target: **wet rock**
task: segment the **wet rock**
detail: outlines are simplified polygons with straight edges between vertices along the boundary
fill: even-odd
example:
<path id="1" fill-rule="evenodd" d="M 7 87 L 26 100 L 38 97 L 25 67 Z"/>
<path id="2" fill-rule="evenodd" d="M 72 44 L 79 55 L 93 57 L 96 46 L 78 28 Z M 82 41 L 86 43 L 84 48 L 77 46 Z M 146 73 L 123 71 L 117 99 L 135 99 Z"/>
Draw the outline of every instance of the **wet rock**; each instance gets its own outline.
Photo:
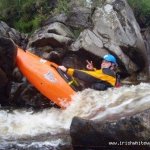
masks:
<path id="1" fill-rule="evenodd" d="M 81 119 L 82 118 L 75 117 L 72 121 L 70 132 L 74 149 L 91 149 L 103 148 L 106 149 L 119 149 L 117 148 L 126 149 L 136 149 L 141 150 L 139 149 L 147 150 L 149 146 L 147 143 L 149 142 L 150 128 L 149 124 L 150 120 L 149 116 L 150 110 L 150 109 L 140 113 L 132 116 L 128 116 L 121 118 L 118 120 L 111 121 L 107 120 L 98 121 L 98 120 L 93 121 Z M 114 142 L 115 144 L 111 143 Z"/>
<path id="2" fill-rule="evenodd" d="M 5 86 L 8 82 L 8 78 L 5 72 L 0 68 L 0 86 Z"/>
<path id="3" fill-rule="evenodd" d="M 5 105 L 9 104 L 10 93 L 11 87 L 11 78 L 12 72 L 15 66 L 17 50 L 17 48 L 13 41 L 10 39 L 2 37 L 0 37 L 0 103 L 1 105 Z"/>
<path id="4" fill-rule="evenodd" d="M 0 66 L 7 75 L 8 76 L 10 76 L 15 66 L 17 51 L 17 47 L 12 40 L 7 38 L 1 37 L 0 38 Z"/>
<path id="5" fill-rule="evenodd" d="M 23 76 L 19 69 L 18 68 L 17 66 L 13 71 L 12 74 L 12 80 L 16 82 L 21 83 L 23 80 Z"/>
<path id="6" fill-rule="evenodd" d="M 5 72 L 0 68 L 0 104 L 2 104 L 2 105 L 6 103 L 8 98 L 7 90 L 8 78 Z"/>
<path id="7" fill-rule="evenodd" d="M 12 96 L 11 103 L 17 107 L 28 107 L 36 109 L 41 109 L 49 107 L 57 107 L 54 103 L 49 100 L 41 94 L 30 84 L 26 81 L 25 81 L 21 83 L 13 83 L 13 90 L 11 92 Z"/>

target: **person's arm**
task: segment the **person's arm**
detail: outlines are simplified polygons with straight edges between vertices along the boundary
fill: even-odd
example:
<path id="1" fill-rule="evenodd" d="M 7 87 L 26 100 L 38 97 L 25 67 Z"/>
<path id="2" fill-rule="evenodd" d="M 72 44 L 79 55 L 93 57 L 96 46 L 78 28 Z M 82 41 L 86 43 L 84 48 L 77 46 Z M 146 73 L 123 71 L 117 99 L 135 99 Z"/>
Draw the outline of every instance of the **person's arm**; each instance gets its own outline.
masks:
<path id="1" fill-rule="evenodd" d="M 96 74 L 94 72 L 96 71 L 90 71 L 80 70 L 76 69 L 68 68 L 66 73 L 69 75 L 84 81 L 90 83 L 94 82 L 98 79 L 95 77 L 93 77 L 95 76 L 91 74 Z"/>
<path id="2" fill-rule="evenodd" d="M 92 71 L 87 71 L 70 68 L 67 68 L 63 66 L 59 66 L 60 69 L 65 72 L 69 75 L 84 81 L 89 82 L 93 82 L 98 79 L 96 79 L 96 78 L 91 76 L 89 73 L 90 72 L 94 72 Z"/>
<path id="3" fill-rule="evenodd" d="M 92 61 L 86 60 L 87 63 L 86 67 L 87 69 L 92 71 L 97 69 L 95 67 L 94 69 L 93 62 Z M 59 67 L 63 72 L 67 72 L 67 68 L 64 66 L 59 66 Z M 73 70 L 72 69 L 72 71 L 73 71 Z M 72 73 L 71 72 L 71 74 L 72 74 Z"/>

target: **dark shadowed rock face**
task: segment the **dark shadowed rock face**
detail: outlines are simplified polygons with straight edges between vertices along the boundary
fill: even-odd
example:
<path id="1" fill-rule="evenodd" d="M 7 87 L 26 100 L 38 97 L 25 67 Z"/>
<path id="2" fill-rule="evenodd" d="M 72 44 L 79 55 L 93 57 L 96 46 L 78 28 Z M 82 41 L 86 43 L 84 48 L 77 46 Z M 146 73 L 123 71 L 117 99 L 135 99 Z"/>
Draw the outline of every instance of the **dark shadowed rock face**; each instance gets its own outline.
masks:
<path id="1" fill-rule="evenodd" d="M 32 85 L 25 81 L 21 83 L 14 83 L 13 85 L 14 87 L 11 92 L 12 97 L 11 102 L 16 106 L 22 108 L 20 107 L 25 107 L 29 108 L 31 107 L 35 109 L 43 109 L 49 107 L 49 108 L 52 107 L 57 107 L 54 103 L 49 100 L 35 89 Z"/>
<path id="2" fill-rule="evenodd" d="M 149 63 L 149 75 L 150 73 L 150 28 L 148 28 L 143 32 L 143 36 L 144 38 L 147 51 Z M 149 80 L 150 80 L 150 79 L 149 78 Z"/>
<path id="3" fill-rule="evenodd" d="M 72 138 L 72 143 L 75 148 L 75 149 L 81 147 L 83 148 L 81 149 L 92 148 L 101 148 L 110 149 L 110 148 L 114 149 L 119 148 L 136 149 L 140 149 L 147 150 L 148 146 L 146 143 L 144 147 L 144 142 L 150 142 L 149 140 L 150 132 L 150 124 L 149 126 L 150 119 L 149 115 L 150 111 L 150 109 L 135 115 L 127 117 L 122 118 L 116 121 L 97 121 L 99 120 L 92 121 L 86 120 L 76 117 L 72 121 L 70 133 Z M 110 141 L 111 142 L 115 142 L 118 144 L 116 145 L 111 145 Z"/>
<path id="4" fill-rule="evenodd" d="M 5 102 L 8 97 L 7 91 L 8 77 L 7 77 L 5 72 L 0 68 L 0 103 L 3 103 L 1 104 L 5 103 Z"/>
<path id="5" fill-rule="evenodd" d="M 11 75 L 13 70 L 15 66 L 17 50 L 17 48 L 13 41 L 7 38 L 0 37 L 0 104 L 7 104 L 7 101 L 9 97 L 10 91 L 10 85 Z"/>
<path id="6" fill-rule="evenodd" d="M 11 39 L 0 37 L 0 66 L 4 71 L 7 75 L 11 75 L 12 71 L 13 70 L 15 65 L 17 52 L 17 48 L 13 41 Z"/>

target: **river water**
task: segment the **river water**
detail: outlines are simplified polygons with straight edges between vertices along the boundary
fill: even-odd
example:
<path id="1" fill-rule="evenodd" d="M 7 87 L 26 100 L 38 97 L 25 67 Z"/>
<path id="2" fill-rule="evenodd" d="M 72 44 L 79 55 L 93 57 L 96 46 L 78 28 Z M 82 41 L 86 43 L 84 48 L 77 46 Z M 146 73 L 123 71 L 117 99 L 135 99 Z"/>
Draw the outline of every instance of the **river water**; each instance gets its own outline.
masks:
<path id="1" fill-rule="evenodd" d="M 61 149 L 67 150 L 71 149 L 71 139 L 69 135 L 69 131 L 71 122 L 74 116 L 78 116 L 84 118 L 93 120 L 96 119 L 102 120 L 109 119 L 113 119 L 117 117 L 122 117 L 128 115 L 137 113 L 150 108 L 150 83 L 142 83 L 135 86 L 124 86 L 120 88 L 113 89 L 109 89 L 106 91 L 95 91 L 91 89 L 87 89 L 72 96 L 72 102 L 70 106 L 65 110 L 57 109 L 58 108 L 45 109 L 41 111 L 35 112 L 29 109 L 17 109 L 19 110 L 6 109 L 0 108 L 0 149 L 13 149 L 11 150 L 18 149 L 43 150 L 54 149 L 59 150 L 57 149 Z"/>

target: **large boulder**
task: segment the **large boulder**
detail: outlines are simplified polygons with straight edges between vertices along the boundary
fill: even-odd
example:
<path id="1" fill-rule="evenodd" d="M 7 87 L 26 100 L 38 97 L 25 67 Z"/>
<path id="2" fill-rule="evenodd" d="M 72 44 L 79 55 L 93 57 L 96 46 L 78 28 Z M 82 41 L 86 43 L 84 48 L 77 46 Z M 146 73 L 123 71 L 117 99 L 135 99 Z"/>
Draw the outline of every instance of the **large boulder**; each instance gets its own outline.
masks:
<path id="1" fill-rule="evenodd" d="M 62 58 L 68 49 L 68 48 L 73 41 L 74 39 L 74 35 L 68 27 L 62 23 L 58 22 L 55 22 L 53 23 L 43 27 L 40 29 L 34 32 L 34 34 L 29 38 L 29 42 L 27 46 L 27 49 L 33 51 L 31 52 L 35 53 L 45 59 L 52 61 L 56 63 L 60 63 Z"/>
<path id="2" fill-rule="evenodd" d="M 150 128 L 149 124 L 150 120 L 149 113 L 150 113 L 150 109 L 147 110 L 142 112 L 131 116 L 127 116 L 119 119 L 120 120 L 102 121 L 92 121 L 83 119 L 78 117 L 74 117 L 72 121 L 70 132 L 72 140 L 72 144 L 75 150 L 76 149 L 120 149 L 136 149 L 141 150 L 139 149 L 147 150 L 150 145 L 149 144 Z"/>
<path id="3" fill-rule="evenodd" d="M 55 22 L 55 23 L 45 26 L 38 30 L 30 37 L 28 47 L 29 48 L 31 49 L 37 47 L 41 47 L 48 46 L 48 45 L 52 47 L 63 47 L 63 46 L 65 47 L 70 44 L 73 40 L 74 36 L 72 32 L 70 31 L 68 27 L 61 23 Z"/>

